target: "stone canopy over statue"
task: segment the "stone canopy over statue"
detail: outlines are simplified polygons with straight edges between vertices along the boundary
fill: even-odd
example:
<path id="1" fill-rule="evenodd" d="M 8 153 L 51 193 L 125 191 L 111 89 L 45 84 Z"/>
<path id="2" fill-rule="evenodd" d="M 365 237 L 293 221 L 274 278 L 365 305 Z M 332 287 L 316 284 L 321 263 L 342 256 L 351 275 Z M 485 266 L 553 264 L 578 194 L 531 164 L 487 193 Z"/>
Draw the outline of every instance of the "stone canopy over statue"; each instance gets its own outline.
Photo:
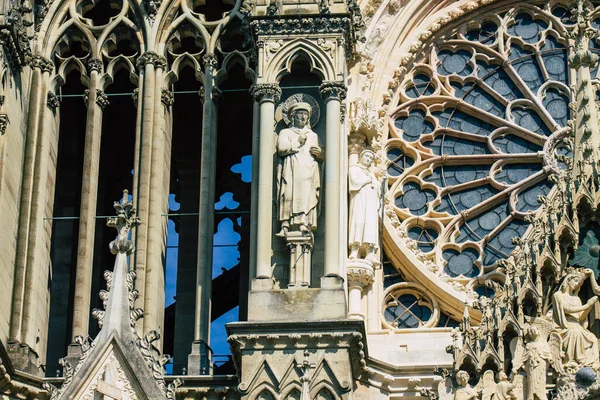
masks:
<path id="1" fill-rule="evenodd" d="M 278 217 L 281 224 L 281 231 L 276 235 L 286 237 L 290 231 L 299 231 L 305 234 L 316 231 L 321 195 L 321 184 L 319 162 L 323 160 L 324 155 L 319 143 L 317 134 L 310 127 L 310 121 L 313 110 L 309 103 L 301 101 L 293 104 L 286 110 L 291 125 L 280 132 L 277 144 L 277 152 L 280 158 L 277 174 Z"/>

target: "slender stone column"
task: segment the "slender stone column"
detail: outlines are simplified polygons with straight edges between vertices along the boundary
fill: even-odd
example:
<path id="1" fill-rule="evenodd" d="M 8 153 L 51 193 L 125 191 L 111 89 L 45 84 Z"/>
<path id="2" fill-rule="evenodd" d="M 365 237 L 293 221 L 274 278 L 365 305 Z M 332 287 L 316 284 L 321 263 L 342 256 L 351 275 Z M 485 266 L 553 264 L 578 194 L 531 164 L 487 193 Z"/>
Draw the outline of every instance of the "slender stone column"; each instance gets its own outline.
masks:
<path id="1" fill-rule="evenodd" d="M 342 219 L 340 207 L 341 197 L 341 183 L 342 175 L 340 159 L 340 154 L 345 153 L 345 149 L 335 148 L 340 142 L 341 120 L 341 102 L 346 96 L 346 88 L 343 82 L 331 81 L 326 81 L 321 86 L 319 90 L 326 103 L 326 149 L 325 172 L 325 243 L 324 280 L 322 280 L 322 287 L 341 285 L 340 274 L 341 269 L 340 260 L 340 250 L 344 240 L 345 231 L 340 226 Z M 330 277 L 334 279 L 326 279 Z"/>
<path id="2" fill-rule="evenodd" d="M 274 129 L 275 113 L 275 104 L 280 100 L 281 90 L 277 84 L 256 84 L 252 87 L 251 92 L 255 99 L 259 103 L 260 111 L 258 179 L 258 204 L 256 238 L 256 275 L 252 285 L 252 289 L 272 289 L 271 272 L 272 232 L 273 184 L 273 155 L 275 147 L 275 133 Z"/>
<path id="3" fill-rule="evenodd" d="M 165 165 L 165 132 L 164 115 L 172 102 L 173 96 L 168 90 L 161 87 L 160 83 L 163 79 L 163 72 L 167 65 L 165 57 L 159 57 L 155 63 L 155 80 L 153 100 L 154 113 L 151 148 L 151 160 L 149 186 L 149 198 L 146 256 L 145 266 L 146 270 L 146 280 L 144 302 L 143 332 L 156 330 L 161 334 L 164 317 L 164 274 L 163 255 L 165 251 L 167 219 L 161 216 L 167 212 L 164 200 L 165 195 L 163 182 Z M 156 345 L 160 348 L 160 340 Z"/>
<path id="4" fill-rule="evenodd" d="M 88 63 L 90 74 L 89 80 L 90 84 L 84 97 L 87 105 L 87 110 L 83 167 L 83 173 L 78 244 L 74 305 L 72 337 L 80 336 L 87 337 L 89 324 L 93 258 L 96 218 L 97 198 L 102 126 L 102 111 L 108 104 L 108 100 L 103 91 L 98 89 L 99 73 L 103 69 L 101 60 L 92 58 Z"/>
<path id="5" fill-rule="evenodd" d="M 144 77 L 139 93 L 140 99 L 138 107 L 143 111 L 140 121 L 140 128 L 139 142 L 135 147 L 139 149 L 138 164 L 134 165 L 135 171 L 134 178 L 137 191 L 133 194 L 138 210 L 138 214 L 143 221 L 149 221 L 150 184 L 151 178 L 152 152 L 154 124 L 155 91 L 156 81 L 155 69 L 159 64 L 164 63 L 164 58 L 152 51 L 146 51 L 137 60 L 137 67 Z M 137 277 L 135 285 L 140 294 L 139 298 L 144 305 L 146 297 L 147 265 L 148 234 L 149 224 L 145 223 L 136 228 L 135 232 L 136 250 L 134 256 Z M 138 333 L 143 335 L 146 324 L 142 323 L 135 326 Z"/>
<path id="6" fill-rule="evenodd" d="M 203 58 L 205 71 L 205 84 L 200 93 L 203 99 L 202 140 L 201 149 L 200 192 L 199 213 L 199 227 L 195 314 L 194 339 L 192 346 L 192 352 L 188 358 L 188 374 L 210 374 L 210 359 L 206 347 L 209 343 L 210 339 L 212 276 L 213 240 L 214 232 L 214 210 L 216 179 L 217 111 L 217 99 L 220 95 L 220 91 L 214 85 L 213 81 L 218 61 L 214 55 L 207 55 Z"/>
<path id="7" fill-rule="evenodd" d="M 27 266 L 34 267 L 28 263 L 28 255 L 31 237 L 29 233 L 34 182 L 36 173 L 35 168 L 36 151 L 38 144 L 41 111 L 45 106 L 44 75 L 52 71 L 53 63 L 49 60 L 40 56 L 34 56 L 31 63 L 32 73 L 27 126 L 27 130 L 21 189 L 18 235 L 17 240 L 17 251 L 15 263 L 15 274 L 14 278 L 11 319 L 9 338 L 11 342 L 23 342 L 22 334 L 23 312 L 25 294 Z"/>

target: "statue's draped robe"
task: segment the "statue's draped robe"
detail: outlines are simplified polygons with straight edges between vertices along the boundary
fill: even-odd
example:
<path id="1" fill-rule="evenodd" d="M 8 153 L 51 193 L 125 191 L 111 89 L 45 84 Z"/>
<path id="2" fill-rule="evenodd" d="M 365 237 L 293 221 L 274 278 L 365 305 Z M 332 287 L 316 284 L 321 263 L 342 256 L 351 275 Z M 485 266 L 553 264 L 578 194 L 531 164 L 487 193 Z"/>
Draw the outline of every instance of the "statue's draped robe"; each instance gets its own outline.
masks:
<path id="1" fill-rule="evenodd" d="M 320 196 L 320 177 L 318 163 L 310 153 L 310 147 L 319 147 L 317 135 L 309 127 L 283 129 L 278 136 L 277 150 L 281 160 L 278 170 L 278 187 L 279 221 L 289 221 L 290 226 L 304 224 L 312 230 L 317 228 L 318 208 Z M 307 138 L 305 144 L 300 146 L 299 137 L 303 132 Z"/>
<path id="2" fill-rule="evenodd" d="M 594 334 L 587 330 L 587 321 L 578 320 L 584 311 L 575 312 L 571 310 L 582 306 L 582 302 L 578 296 L 574 296 L 558 291 L 553 296 L 553 317 L 554 321 L 558 326 L 554 331 L 560 335 L 562 342 L 563 359 L 565 363 L 574 362 L 581 366 L 597 367 L 599 355 L 598 344 L 598 340 Z"/>
<path id="3" fill-rule="evenodd" d="M 528 386 L 529 400 L 544 400 L 547 398 L 546 393 L 546 379 L 548 360 L 552 359 L 548 343 L 539 339 L 526 344 L 525 349 L 525 357 L 524 361 L 528 378 L 527 382 Z"/>
<path id="4" fill-rule="evenodd" d="M 349 231 L 349 246 L 366 244 L 375 245 L 378 243 L 378 207 L 379 203 L 378 188 L 378 183 L 373 173 L 365 166 L 360 164 L 349 167 L 349 190 L 350 194 Z"/>

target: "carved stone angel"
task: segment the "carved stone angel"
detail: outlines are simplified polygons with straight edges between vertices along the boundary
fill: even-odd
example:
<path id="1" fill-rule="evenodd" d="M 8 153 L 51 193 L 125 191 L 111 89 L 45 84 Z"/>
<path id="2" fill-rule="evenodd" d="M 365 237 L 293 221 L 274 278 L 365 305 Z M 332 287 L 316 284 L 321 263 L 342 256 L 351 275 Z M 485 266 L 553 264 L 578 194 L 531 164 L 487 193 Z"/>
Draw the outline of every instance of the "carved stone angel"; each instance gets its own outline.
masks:
<path id="1" fill-rule="evenodd" d="M 548 364 L 552 362 L 552 356 L 548 342 L 540 336 L 536 326 L 530 326 L 526 328 L 526 336 L 527 342 L 524 347 L 522 342 L 519 338 L 513 359 L 513 375 L 516 375 L 522 367 L 527 373 L 527 400 L 547 400 L 546 389 L 546 377 Z"/>
<path id="2" fill-rule="evenodd" d="M 449 376 L 439 383 L 438 388 L 438 396 L 439 400 L 466 400 L 479 399 L 481 391 L 478 387 L 473 387 L 468 384 L 470 376 L 465 370 L 459 370 L 456 375 L 456 381 L 459 387 L 455 389 Z"/>
<path id="3" fill-rule="evenodd" d="M 523 398 L 518 396 L 517 384 L 509 381 L 505 372 L 501 371 L 497 374 L 498 382 L 494 381 L 494 375 L 493 371 L 489 370 L 483 374 L 482 380 L 483 384 L 482 400 L 523 400 Z"/>

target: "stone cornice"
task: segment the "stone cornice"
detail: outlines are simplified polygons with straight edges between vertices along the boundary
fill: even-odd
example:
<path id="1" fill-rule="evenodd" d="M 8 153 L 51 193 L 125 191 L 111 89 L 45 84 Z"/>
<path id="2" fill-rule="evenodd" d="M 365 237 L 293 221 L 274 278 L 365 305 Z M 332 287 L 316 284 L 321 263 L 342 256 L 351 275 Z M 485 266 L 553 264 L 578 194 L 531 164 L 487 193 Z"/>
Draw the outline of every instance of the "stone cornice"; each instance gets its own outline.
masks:
<path id="1" fill-rule="evenodd" d="M 250 89 L 250 94 L 260 103 L 264 101 L 269 101 L 275 103 L 279 102 L 281 97 L 282 91 L 278 84 L 274 83 L 264 83 L 262 84 L 254 84 Z"/>
<path id="2" fill-rule="evenodd" d="M 331 15 L 305 16 L 301 18 L 290 16 L 270 16 L 253 19 L 250 24 L 255 42 L 258 42 L 261 37 L 277 35 L 301 35 L 338 34 L 344 37 L 346 52 L 346 58 L 350 60 L 353 56 L 355 43 L 360 40 L 358 30 L 358 23 L 353 23 L 354 18 L 353 15 L 343 14 L 329 14 Z"/>

